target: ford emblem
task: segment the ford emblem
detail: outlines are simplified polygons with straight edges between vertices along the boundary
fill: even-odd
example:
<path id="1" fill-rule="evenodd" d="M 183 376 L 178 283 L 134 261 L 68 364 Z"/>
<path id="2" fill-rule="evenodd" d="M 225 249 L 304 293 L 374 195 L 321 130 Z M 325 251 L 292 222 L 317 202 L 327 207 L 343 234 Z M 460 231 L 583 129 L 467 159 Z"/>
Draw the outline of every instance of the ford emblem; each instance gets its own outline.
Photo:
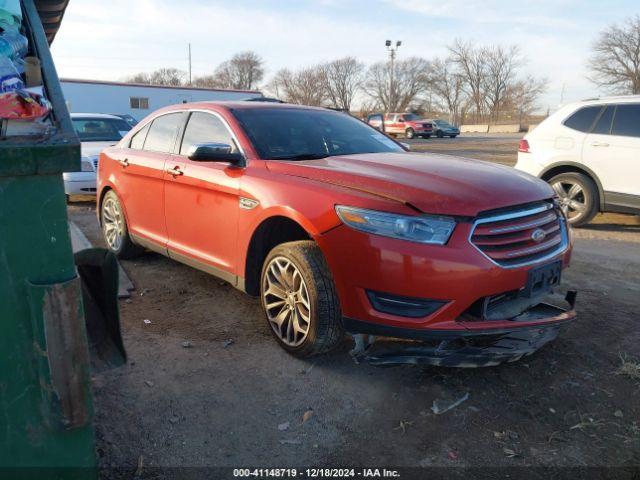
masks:
<path id="1" fill-rule="evenodd" d="M 537 229 L 532 232 L 531 237 L 531 238 L 534 242 L 539 243 L 543 241 L 545 239 L 546 235 L 545 231 L 541 229 Z"/>

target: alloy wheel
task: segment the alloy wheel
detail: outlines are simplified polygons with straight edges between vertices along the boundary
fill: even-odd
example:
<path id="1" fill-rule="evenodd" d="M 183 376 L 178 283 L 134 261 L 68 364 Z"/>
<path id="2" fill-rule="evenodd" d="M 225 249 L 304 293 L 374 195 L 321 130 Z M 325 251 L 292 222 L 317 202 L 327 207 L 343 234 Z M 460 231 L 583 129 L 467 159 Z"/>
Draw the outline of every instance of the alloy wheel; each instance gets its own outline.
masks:
<path id="1" fill-rule="evenodd" d="M 584 215 L 588 209 L 588 200 L 583 187 L 578 183 L 565 180 L 561 181 L 558 181 L 552 184 L 552 187 L 558 196 L 560 202 L 560 206 L 569 220 L 574 220 Z"/>
<path id="2" fill-rule="evenodd" d="M 102 218 L 104 237 L 111 250 L 117 251 L 121 248 L 124 236 L 124 218 L 119 203 L 113 198 L 107 198 L 104 202 L 102 209 Z"/>
<path id="3" fill-rule="evenodd" d="M 291 347 L 296 347 L 302 344 L 309 333 L 311 318 L 311 308 L 308 290 L 301 273 L 294 263 L 281 255 L 272 259 L 266 268 L 263 280 L 263 302 L 269 323 L 274 332 L 282 342 Z"/>

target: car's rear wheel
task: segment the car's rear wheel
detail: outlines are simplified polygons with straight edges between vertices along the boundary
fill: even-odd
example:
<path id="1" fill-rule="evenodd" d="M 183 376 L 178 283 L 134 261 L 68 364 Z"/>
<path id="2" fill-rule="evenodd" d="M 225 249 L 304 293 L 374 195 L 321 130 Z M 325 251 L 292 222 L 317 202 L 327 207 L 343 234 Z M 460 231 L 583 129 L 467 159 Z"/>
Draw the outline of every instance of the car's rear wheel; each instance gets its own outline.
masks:
<path id="1" fill-rule="evenodd" d="M 113 190 L 109 190 L 103 199 L 100 212 L 103 236 L 108 249 L 112 251 L 118 258 L 126 259 L 133 258 L 141 254 L 145 249 L 133 243 L 130 237 L 123 208 L 117 195 Z"/>
<path id="2" fill-rule="evenodd" d="M 405 134 L 406 138 L 410 139 L 414 138 L 415 134 L 415 132 L 413 128 L 408 128 L 405 130 Z"/>
<path id="3" fill-rule="evenodd" d="M 595 184 L 590 178 L 583 174 L 574 172 L 567 172 L 555 176 L 548 181 L 558 196 L 561 207 L 567 217 L 570 224 L 577 227 L 587 224 L 599 212 L 599 197 L 597 188 Z"/>
<path id="4" fill-rule="evenodd" d="M 262 305 L 271 331 L 282 348 L 297 357 L 304 358 L 327 352 L 339 344 L 344 335 L 342 327 L 340 307 L 331 272 L 318 246 L 312 241 L 297 241 L 279 245 L 270 252 L 264 263 L 261 278 L 261 295 Z"/>

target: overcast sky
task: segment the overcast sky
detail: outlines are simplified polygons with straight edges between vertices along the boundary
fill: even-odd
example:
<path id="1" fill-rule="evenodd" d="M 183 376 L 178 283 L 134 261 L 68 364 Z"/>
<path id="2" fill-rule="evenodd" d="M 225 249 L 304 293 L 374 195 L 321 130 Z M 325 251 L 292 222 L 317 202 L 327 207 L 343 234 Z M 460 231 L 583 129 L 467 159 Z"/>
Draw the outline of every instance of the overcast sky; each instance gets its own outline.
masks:
<path id="1" fill-rule="evenodd" d="M 187 69 L 187 43 L 192 43 L 194 76 L 210 73 L 217 64 L 239 51 L 254 50 L 266 60 L 267 77 L 281 67 L 300 67 L 350 54 L 369 64 L 386 58 L 385 39 L 402 40 L 399 56 L 423 56 L 427 58 L 446 55 L 446 46 L 457 37 L 483 44 L 519 45 L 528 64 L 523 70 L 550 79 L 550 86 L 540 105 L 540 110 L 553 109 L 559 104 L 564 84 L 564 101 L 570 101 L 593 96 L 599 92 L 585 79 L 585 64 L 591 42 L 607 24 L 621 22 L 640 11 L 638 0 L 579 1 L 575 0 L 292 0 L 137 0 L 72 0 L 53 47 L 53 54 L 61 77 L 116 80 L 141 71 L 151 71 L 160 67 Z"/>

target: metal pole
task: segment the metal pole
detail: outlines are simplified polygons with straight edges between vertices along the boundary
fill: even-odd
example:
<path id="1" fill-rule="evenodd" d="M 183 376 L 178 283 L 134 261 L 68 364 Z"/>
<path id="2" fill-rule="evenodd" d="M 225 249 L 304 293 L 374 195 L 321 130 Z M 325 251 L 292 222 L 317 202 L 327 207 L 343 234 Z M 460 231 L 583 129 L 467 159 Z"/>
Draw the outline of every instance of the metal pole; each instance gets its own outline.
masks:
<path id="1" fill-rule="evenodd" d="M 188 52 L 189 72 L 189 84 L 191 87 L 192 83 L 192 58 L 191 47 L 191 43 L 189 43 L 188 46 Z"/>
<path id="2" fill-rule="evenodd" d="M 394 77 L 395 65 L 394 67 L 395 59 L 395 49 L 392 48 L 390 51 L 390 82 L 389 105 L 389 110 L 395 109 L 394 88 Z"/>

